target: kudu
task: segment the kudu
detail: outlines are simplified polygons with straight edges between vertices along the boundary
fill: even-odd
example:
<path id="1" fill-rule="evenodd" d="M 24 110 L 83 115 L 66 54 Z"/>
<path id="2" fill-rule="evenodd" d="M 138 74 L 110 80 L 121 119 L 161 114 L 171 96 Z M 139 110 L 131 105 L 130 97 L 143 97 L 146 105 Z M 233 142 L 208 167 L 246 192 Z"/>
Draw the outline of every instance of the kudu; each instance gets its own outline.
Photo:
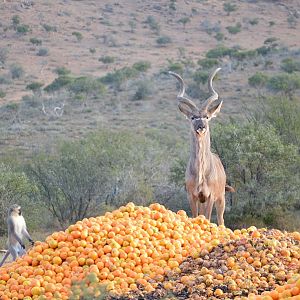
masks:
<path id="1" fill-rule="evenodd" d="M 200 214 L 204 215 L 210 221 L 213 205 L 215 203 L 217 214 L 217 220 L 219 225 L 224 225 L 225 195 L 225 191 L 235 192 L 233 188 L 226 184 L 226 175 L 220 159 L 217 155 L 211 152 L 209 122 L 212 118 L 217 116 L 221 108 L 223 101 L 218 101 L 218 95 L 212 85 L 213 78 L 221 68 L 217 68 L 210 76 L 208 80 L 208 85 L 210 94 L 209 98 L 205 101 L 199 109 L 194 102 L 185 96 L 185 85 L 183 79 L 176 73 L 169 71 L 169 74 L 174 76 L 180 82 L 180 91 L 177 97 L 179 101 L 178 108 L 186 117 L 189 121 L 191 126 L 191 152 L 189 161 L 186 170 L 185 179 L 185 183 L 193 218 Z"/>

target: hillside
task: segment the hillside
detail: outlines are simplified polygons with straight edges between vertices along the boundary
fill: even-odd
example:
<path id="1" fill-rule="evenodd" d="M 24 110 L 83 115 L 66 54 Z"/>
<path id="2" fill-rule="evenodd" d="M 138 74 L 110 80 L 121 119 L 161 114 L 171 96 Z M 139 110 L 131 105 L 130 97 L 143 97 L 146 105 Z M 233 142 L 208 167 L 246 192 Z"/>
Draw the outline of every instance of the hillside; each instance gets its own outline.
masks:
<path id="1" fill-rule="evenodd" d="M 264 70 L 267 74 L 274 74 L 280 70 L 280 61 L 288 56 L 299 58 L 299 1 L 236 1 L 232 2 L 199 0 L 191 1 L 38 1 L 8 1 L 0 2 L 1 19 L 0 26 L 0 67 L 1 114 L 2 152 L 17 149 L 27 152 L 38 149 L 41 144 L 53 144 L 59 138 L 77 138 L 100 127 L 125 128 L 162 128 L 168 130 L 176 129 L 179 133 L 186 134 L 186 124 L 177 111 L 175 99 L 177 90 L 174 80 L 161 72 L 169 69 L 171 65 L 180 62 L 183 66 L 190 85 L 190 71 L 198 69 L 197 60 L 205 58 L 206 52 L 221 44 L 229 48 L 238 48 L 245 51 L 261 48 L 271 38 L 278 50 L 265 56 L 259 55 L 253 58 L 236 62 L 227 56 L 220 58 L 218 63 L 223 69 L 215 85 L 224 101 L 223 118 L 230 116 L 240 116 L 243 111 L 243 103 L 255 103 L 256 91 L 248 86 L 247 79 L 256 72 Z M 138 61 L 145 61 L 151 64 L 149 70 L 137 78 L 128 80 L 118 89 L 108 87 L 106 95 L 93 95 L 93 99 L 83 101 L 63 92 L 51 94 L 43 92 L 32 101 L 24 96 L 33 94 L 25 87 L 34 82 L 47 86 L 58 76 L 54 70 L 65 66 L 74 76 L 100 77 L 125 67 L 130 67 Z M 145 81 L 151 90 L 146 98 L 141 101 L 131 101 L 140 81 Z M 42 102 L 51 112 L 55 106 L 65 105 L 62 118 L 51 115 L 44 115 L 42 111 Z M 39 146 L 35 143 L 39 139 Z"/>

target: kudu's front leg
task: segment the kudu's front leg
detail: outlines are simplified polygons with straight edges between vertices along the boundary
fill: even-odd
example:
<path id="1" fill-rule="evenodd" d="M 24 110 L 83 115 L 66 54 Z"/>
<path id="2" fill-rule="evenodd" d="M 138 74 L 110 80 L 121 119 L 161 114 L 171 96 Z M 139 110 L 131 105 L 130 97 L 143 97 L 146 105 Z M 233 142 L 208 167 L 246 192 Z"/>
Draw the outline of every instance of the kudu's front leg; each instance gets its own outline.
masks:
<path id="1" fill-rule="evenodd" d="M 199 215 L 201 215 L 205 216 L 206 208 L 206 203 L 205 202 L 203 203 L 200 202 L 199 205 Z"/>
<path id="2" fill-rule="evenodd" d="M 189 193 L 188 196 L 188 198 L 192 214 L 192 217 L 195 218 L 198 216 L 198 201 L 197 197 L 196 197 L 191 193 Z"/>
<path id="3" fill-rule="evenodd" d="M 211 218 L 212 210 L 214 201 L 213 200 L 211 197 L 209 197 L 206 202 L 205 214 L 206 220 L 207 218 L 210 222 Z"/>

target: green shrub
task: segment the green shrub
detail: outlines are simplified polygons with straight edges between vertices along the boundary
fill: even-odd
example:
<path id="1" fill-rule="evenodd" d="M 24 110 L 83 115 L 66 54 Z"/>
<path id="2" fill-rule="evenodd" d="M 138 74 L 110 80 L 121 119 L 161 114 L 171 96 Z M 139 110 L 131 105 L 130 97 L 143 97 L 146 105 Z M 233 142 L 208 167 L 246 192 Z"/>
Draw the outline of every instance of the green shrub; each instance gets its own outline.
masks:
<path id="1" fill-rule="evenodd" d="M 151 63 L 147 61 L 140 61 L 135 63 L 134 63 L 132 67 L 134 69 L 140 72 L 145 72 L 151 68 Z"/>
<path id="2" fill-rule="evenodd" d="M 278 39 L 274 37 L 269 37 L 271 38 L 267 38 L 264 42 L 265 45 L 270 44 L 272 44 L 278 40 Z"/>
<path id="3" fill-rule="evenodd" d="M 42 40 L 41 40 L 37 38 L 30 38 L 30 42 L 34 45 L 38 45 L 37 46 L 42 44 Z"/>
<path id="4" fill-rule="evenodd" d="M 202 68 L 206 69 L 209 69 L 219 64 L 219 61 L 217 59 L 211 58 L 207 58 L 199 60 L 198 59 L 198 63 Z"/>
<path id="5" fill-rule="evenodd" d="M 243 51 L 237 51 L 232 53 L 232 57 L 236 59 L 241 61 L 245 59 L 251 59 L 253 58 L 258 54 L 256 50 L 245 50 Z"/>
<path id="6" fill-rule="evenodd" d="M 256 116 L 258 116 L 258 121 L 270 123 L 277 131 L 283 141 L 288 144 L 292 144 L 300 148 L 300 106 L 299 102 L 295 101 L 291 101 L 286 97 L 279 96 L 281 97 L 271 97 L 265 98 L 261 101 L 257 107 Z"/>
<path id="7" fill-rule="evenodd" d="M 56 32 L 57 30 L 56 26 L 53 26 L 48 24 L 44 24 L 42 25 L 46 32 Z"/>
<path id="8" fill-rule="evenodd" d="M 213 35 L 211 34 L 216 33 L 220 32 L 221 28 L 219 23 L 210 23 L 212 22 L 208 19 L 205 19 L 205 20 L 201 22 L 201 26 L 205 32 L 209 35 Z"/>
<path id="9" fill-rule="evenodd" d="M 5 64 L 6 61 L 8 56 L 8 49 L 6 48 L 0 48 L 0 63 Z"/>
<path id="10" fill-rule="evenodd" d="M 236 34 L 240 32 L 241 30 L 241 23 L 237 23 L 236 25 L 232 26 L 227 26 L 226 28 L 230 34 Z"/>
<path id="11" fill-rule="evenodd" d="M 265 69 L 272 67 L 274 66 L 272 65 L 274 65 L 272 60 L 266 60 L 264 64 L 264 68 L 267 68 Z"/>
<path id="12" fill-rule="evenodd" d="M 26 88 L 26 89 L 31 90 L 34 92 L 39 91 L 43 85 L 43 84 L 38 82 L 34 82 L 32 83 L 27 85 Z"/>
<path id="13" fill-rule="evenodd" d="M 114 57 L 110 56 L 103 56 L 98 59 L 98 60 L 105 64 L 107 64 L 114 63 L 115 59 Z"/>
<path id="14" fill-rule="evenodd" d="M 249 20 L 249 24 L 253 26 L 258 24 L 259 22 L 258 18 L 254 18 L 254 19 Z"/>
<path id="15" fill-rule="evenodd" d="M 19 109 L 20 103 L 12 102 L 7 104 L 6 103 L 5 107 L 7 110 L 12 111 L 17 111 Z"/>
<path id="16" fill-rule="evenodd" d="M 17 64 L 12 64 L 10 67 L 10 71 L 12 79 L 18 79 L 22 77 L 24 73 L 24 71 L 21 65 Z"/>
<path id="17" fill-rule="evenodd" d="M 160 30 L 160 26 L 159 24 L 153 16 L 148 16 L 145 22 L 145 23 L 149 25 L 150 29 L 156 32 L 156 34 L 159 34 Z"/>
<path id="18" fill-rule="evenodd" d="M 29 26 L 25 24 L 20 24 L 22 25 L 18 25 L 16 28 L 16 31 L 21 34 L 25 34 L 29 32 L 30 31 L 30 27 Z"/>
<path id="19" fill-rule="evenodd" d="M 291 188 L 297 184 L 297 179 L 294 175 L 296 171 L 295 165 L 299 166 L 299 161 L 297 158 L 297 148 L 293 145 L 284 143 L 272 125 L 253 122 L 224 124 L 215 126 L 212 135 L 213 146 L 215 150 L 220 156 L 224 163 L 228 179 L 236 189 L 236 196 L 238 200 L 234 202 L 231 211 L 225 218 L 232 214 L 236 216 L 239 220 L 244 219 L 248 216 L 259 218 L 261 221 L 265 219 L 269 209 L 277 207 L 288 209 L 299 195 L 299 190 Z M 285 180 L 288 176 L 289 180 Z"/>
<path id="20" fill-rule="evenodd" d="M 6 93 L 2 90 L 0 88 L 0 98 L 4 98 L 6 95 Z"/>
<path id="21" fill-rule="evenodd" d="M 94 48 L 89 48 L 89 52 L 92 54 L 95 54 L 96 53 L 96 49 Z"/>
<path id="22" fill-rule="evenodd" d="M 47 56 L 49 54 L 49 50 L 46 48 L 40 48 L 37 53 L 38 56 Z"/>
<path id="23" fill-rule="evenodd" d="M 11 82 L 9 73 L 8 75 L 0 75 L 0 84 L 9 84 Z"/>
<path id="24" fill-rule="evenodd" d="M 209 73 L 202 71 L 196 71 L 193 75 L 193 80 L 198 84 L 202 83 L 203 84 L 207 83 L 207 81 L 209 77 Z"/>
<path id="25" fill-rule="evenodd" d="M 72 32 L 72 35 L 76 37 L 78 41 L 81 41 L 83 39 L 83 35 L 79 32 L 75 31 L 77 32 Z"/>
<path id="26" fill-rule="evenodd" d="M 217 32 L 215 36 L 214 36 L 217 41 L 223 41 L 224 39 L 224 34 L 220 32 Z"/>
<path id="27" fill-rule="evenodd" d="M 169 9 L 174 10 L 172 11 L 176 11 L 176 0 L 170 0 Z"/>
<path id="28" fill-rule="evenodd" d="M 56 73 L 60 76 L 65 76 L 70 74 L 71 72 L 71 71 L 67 69 L 67 68 L 63 66 L 64 67 L 58 67 L 55 69 L 55 73 Z"/>
<path id="29" fill-rule="evenodd" d="M 265 56 L 269 54 L 272 50 L 272 49 L 271 47 L 263 46 L 261 47 L 256 49 L 257 53 L 263 56 Z"/>
<path id="30" fill-rule="evenodd" d="M 16 27 L 20 24 L 20 20 L 21 21 L 19 16 L 18 15 L 14 15 L 11 20 L 12 20 L 13 25 L 15 29 L 16 29 Z"/>
<path id="31" fill-rule="evenodd" d="M 286 58 L 281 61 L 281 69 L 288 73 L 299 72 L 300 70 L 300 61 L 295 61 L 294 59 L 290 58 Z"/>
<path id="32" fill-rule="evenodd" d="M 26 95 L 22 97 L 22 106 L 25 106 L 27 108 L 41 108 L 41 105 L 40 96 L 32 95 Z"/>
<path id="33" fill-rule="evenodd" d="M 144 81 L 138 81 L 136 84 L 137 89 L 133 97 L 133 100 L 142 100 L 146 98 L 148 96 L 152 94 L 153 88 L 151 82 L 146 80 L 142 80 Z"/>
<path id="34" fill-rule="evenodd" d="M 68 89 L 75 94 L 83 94 L 96 96 L 100 94 L 104 94 L 105 88 L 103 84 L 100 80 L 94 78 L 88 77 L 78 77 L 80 78 L 76 78 L 69 84 L 68 85 Z"/>
<path id="35" fill-rule="evenodd" d="M 128 26 L 129 25 L 131 29 L 131 33 L 134 33 L 134 29 L 135 30 L 137 26 L 135 21 L 131 20 L 128 22 Z"/>
<path id="36" fill-rule="evenodd" d="M 293 16 L 295 15 L 289 14 L 289 17 L 287 19 L 288 25 L 289 23 L 290 28 L 296 28 L 297 24 L 297 20 L 298 16 L 297 17 Z"/>
<path id="37" fill-rule="evenodd" d="M 169 63 L 167 69 L 168 67 L 168 71 L 172 71 L 178 73 L 182 73 L 184 69 L 184 67 L 182 63 L 180 62 L 174 62 L 171 60 L 169 60 Z"/>
<path id="38" fill-rule="evenodd" d="M 228 56 L 232 56 L 233 54 L 237 52 L 237 50 L 232 48 L 228 48 L 224 46 L 219 46 L 215 48 L 210 50 L 206 53 L 206 57 L 209 58 L 221 58 L 228 55 Z"/>
<path id="39" fill-rule="evenodd" d="M 272 91 L 276 93 L 280 92 L 287 96 L 291 99 L 293 98 L 295 91 L 300 89 L 300 75 L 295 73 L 291 73 L 293 74 L 284 74 L 276 75 L 272 77 L 268 80 L 267 87 Z"/>
<path id="40" fill-rule="evenodd" d="M 60 76 L 57 78 L 50 84 L 43 89 L 47 92 L 54 92 L 59 90 L 64 87 L 65 87 L 73 82 L 74 78 L 67 76 L 63 76 L 65 75 L 61 76 Z"/>
<path id="41" fill-rule="evenodd" d="M 164 46 L 171 43 L 172 41 L 172 39 L 168 36 L 159 36 L 161 37 L 157 38 L 156 43 L 161 46 Z"/>
<path id="42" fill-rule="evenodd" d="M 257 72 L 257 73 L 248 78 L 248 82 L 250 86 L 257 88 L 261 88 L 267 84 L 268 80 L 268 76 L 260 72 Z"/>
<path id="43" fill-rule="evenodd" d="M 184 18 L 180 18 L 178 21 L 178 23 L 184 24 L 183 25 L 185 29 L 186 24 L 190 22 L 191 21 L 189 17 L 182 17 Z"/>
<path id="44" fill-rule="evenodd" d="M 187 163 L 187 159 L 184 160 L 184 159 L 177 158 L 172 166 L 171 165 L 170 172 L 170 177 L 169 175 L 170 182 L 174 183 L 178 186 L 180 187 L 185 185 L 185 171 Z"/>
<path id="45" fill-rule="evenodd" d="M 229 2 L 227 2 L 223 4 L 223 8 L 225 12 L 227 12 L 228 17 L 232 11 L 233 12 L 237 10 L 237 5 Z"/>
<path id="46" fill-rule="evenodd" d="M 105 76 L 101 78 L 101 82 L 105 83 L 106 84 L 110 84 L 116 87 L 116 88 L 120 88 L 121 84 L 128 79 L 136 77 L 139 73 L 136 69 L 127 67 L 122 67 L 124 68 L 115 71 L 111 73 L 106 74 Z"/>

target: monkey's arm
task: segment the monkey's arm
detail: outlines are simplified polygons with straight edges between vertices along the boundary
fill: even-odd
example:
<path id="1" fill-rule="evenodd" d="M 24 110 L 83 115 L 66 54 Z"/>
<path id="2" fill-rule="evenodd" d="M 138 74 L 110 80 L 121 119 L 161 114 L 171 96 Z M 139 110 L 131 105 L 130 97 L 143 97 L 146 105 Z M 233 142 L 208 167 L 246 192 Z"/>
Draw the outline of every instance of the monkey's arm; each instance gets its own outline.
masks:
<path id="1" fill-rule="evenodd" d="M 23 235 L 28 239 L 32 246 L 34 245 L 34 242 L 27 230 L 26 226 L 23 231 Z"/>
<path id="2" fill-rule="evenodd" d="M 23 243 L 21 239 L 16 233 L 14 223 L 11 219 L 12 218 L 8 218 L 8 223 L 9 231 L 12 236 L 12 237 L 16 239 L 19 244 L 20 242 L 21 247 L 24 249 L 25 249 L 25 245 Z"/>

